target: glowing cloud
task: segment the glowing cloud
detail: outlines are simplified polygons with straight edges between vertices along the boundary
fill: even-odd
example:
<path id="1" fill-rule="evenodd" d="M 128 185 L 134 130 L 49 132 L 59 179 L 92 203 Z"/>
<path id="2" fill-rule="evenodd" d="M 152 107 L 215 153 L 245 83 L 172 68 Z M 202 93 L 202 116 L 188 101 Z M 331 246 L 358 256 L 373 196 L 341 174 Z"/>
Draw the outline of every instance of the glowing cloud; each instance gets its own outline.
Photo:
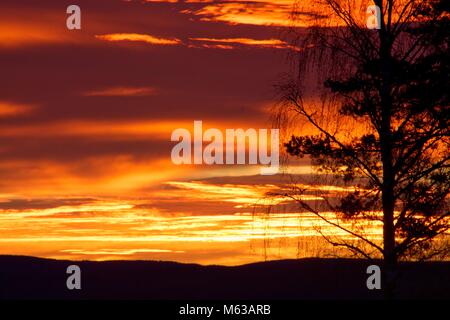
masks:
<path id="1" fill-rule="evenodd" d="M 60 29 L 56 31 L 51 29 L 51 26 L 42 24 L 42 23 L 34 25 L 26 22 L 8 21 L 0 21 L 0 47 L 14 47 L 28 45 L 55 43 L 72 41 L 75 41 L 66 36 Z"/>
<path id="2" fill-rule="evenodd" d="M 216 43 L 220 43 L 220 46 L 225 46 L 226 49 L 229 49 L 229 46 L 223 44 L 237 44 L 249 46 L 263 47 L 278 48 L 288 48 L 289 46 L 287 43 L 278 39 L 264 39 L 258 40 L 260 39 L 242 38 L 225 38 L 221 39 L 215 38 L 190 38 L 190 40 L 195 41 L 199 41 Z"/>
<path id="3" fill-rule="evenodd" d="M 175 39 L 168 39 L 155 37 L 147 34 L 129 33 L 113 33 L 115 34 L 95 35 L 96 38 L 101 40 L 114 42 L 117 41 L 130 41 L 143 42 L 155 45 L 176 45 L 181 43 L 180 39 L 173 38 Z"/>
<path id="4" fill-rule="evenodd" d="M 232 2 L 214 3 L 206 6 L 198 10 L 184 10 L 183 13 L 200 16 L 202 21 L 219 21 L 231 24 L 244 24 L 263 25 L 286 26 L 291 24 L 289 17 L 292 10 L 292 2 L 288 3 L 284 2 L 278 3 L 246 1 L 248 2 Z"/>
<path id="5" fill-rule="evenodd" d="M 0 118 L 7 117 L 15 116 L 26 113 L 32 110 L 33 108 L 32 106 L 14 103 L 7 102 L 3 101 L 0 101 Z"/>

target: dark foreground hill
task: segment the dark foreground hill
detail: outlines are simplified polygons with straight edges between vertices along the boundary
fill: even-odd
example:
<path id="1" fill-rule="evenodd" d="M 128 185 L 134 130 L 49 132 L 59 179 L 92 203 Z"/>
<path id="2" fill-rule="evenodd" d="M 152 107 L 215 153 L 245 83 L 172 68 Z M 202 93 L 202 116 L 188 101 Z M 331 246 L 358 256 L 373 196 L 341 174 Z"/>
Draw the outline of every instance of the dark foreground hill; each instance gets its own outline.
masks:
<path id="1" fill-rule="evenodd" d="M 0 256 L 0 299 L 192 299 L 372 299 L 382 297 L 380 291 L 367 289 L 366 285 L 368 261 L 343 259 L 313 259 L 285 260 L 256 263 L 234 267 L 214 266 L 205 266 L 170 262 L 142 261 L 75 262 L 20 256 Z M 450 298 L 450 262 L 432 262 L 430 263 L 401 263 L 401 273 L 398 283 L 397 298 Z M 81 290 L 68 290 L 66 286 L 66 268 L 73 263 L 81 267 Z"/>

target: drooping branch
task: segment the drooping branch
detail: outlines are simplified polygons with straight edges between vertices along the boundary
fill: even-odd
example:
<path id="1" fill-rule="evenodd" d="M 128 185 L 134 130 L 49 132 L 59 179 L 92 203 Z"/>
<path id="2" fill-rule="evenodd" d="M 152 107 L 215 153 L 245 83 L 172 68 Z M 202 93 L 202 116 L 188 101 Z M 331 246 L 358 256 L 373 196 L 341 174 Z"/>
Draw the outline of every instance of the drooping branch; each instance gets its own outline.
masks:
<path id="1" fill-rule="evenodd" d="M 287 197 L 295 201 L 296 202 L 303 208 L 309 212 L 312 213 L 328 224 L 335 227 L 364 242 L 376 249 L 381 253 L 383 253 L 383 249 L 379 246 L 365 237 L 350 230 L 337 223 L 330 220 L 325 217 L 317 210 L 316 210 L 309 205 L 304 201 L 293 196 L 289 194 L 284 194 L 283 196 Z"/>

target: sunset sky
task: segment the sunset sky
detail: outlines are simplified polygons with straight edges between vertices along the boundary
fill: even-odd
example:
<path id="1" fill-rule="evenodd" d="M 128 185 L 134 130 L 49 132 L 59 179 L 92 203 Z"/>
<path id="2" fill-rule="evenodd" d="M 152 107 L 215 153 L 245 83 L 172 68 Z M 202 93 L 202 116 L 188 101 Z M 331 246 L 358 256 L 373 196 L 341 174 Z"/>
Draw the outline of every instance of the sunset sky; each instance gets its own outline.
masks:
<path id="1" fill-rule="evenodd" d="M 290 22 L 293 0 L 231 1 L 132 1 L 104 0 L 67 2 L 54 0 L 32 1 L 1 0 L 0 9 L 0 253 L 71 259 L 153 259 L 228 265 L 278 258 L 292 258 L 318 254 L 325 248 L 314 229 L 319 224 L 310 214 L 300 212 L 288 199 L 271 200 L 264 196 L 266 192 L 285 188 L 292 175 L 259 176 L 259 166 L 240 165 L 216 166 L 177 166 L 171 163 L 171 132 L 178 128 L 192 128 L 194 120 L 202 120 L 207 128 L 272 128 L 270 111 L 276 101 L 274 86 L 289 68 L 288 54 L 296 49 L 288 44 L 283 36 Z M 70 31 L 66 29 L 66 8 L 70 3 L 81 6 L 82 29 Z M 287 170 L 305 184 L 311 172 L 308 160 L 292 162 Z M 314 194 L 314 189 L 327 184 L 309 184 L 311 201 L 321 201 Z M 308 237 L 307 246 L 301 241 Z M 340 192 L 338 187 L 329 192 Z"/>

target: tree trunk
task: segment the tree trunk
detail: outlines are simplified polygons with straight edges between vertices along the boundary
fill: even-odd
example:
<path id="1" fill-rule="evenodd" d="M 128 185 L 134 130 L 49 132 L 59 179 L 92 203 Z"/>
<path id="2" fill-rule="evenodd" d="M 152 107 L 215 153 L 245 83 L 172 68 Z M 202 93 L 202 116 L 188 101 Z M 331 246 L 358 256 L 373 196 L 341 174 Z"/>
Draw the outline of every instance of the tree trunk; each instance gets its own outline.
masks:
<path id="1" fill-rule="evenodd" d="M 391 53 L 390 24 L 389 26 L 390 19 L 388 19 L 388 25 L 383 25 L 380 31 L 380 50 L 381 68 L 382 84 L 380 89 L 381 109 L 381 127 L 379 132 L 380 138 L 381 157 L 383 168 L 382 199 L 383 213 L 383 251 L 384 258 L 383 279 L 383 286 L 386 298 L 394 298 L 395 283 L 397 270 L 397 259 L 395 237 L 394 217 L 395 201 L 394 190 L 395 178 L 395 174 L 393 166 L 393 150 L 391 125 L 392 109 L 392 97 L 391 86 L 392 82 Z M 379 3 L 382 8 L 382 0 Z"/>
<path id="2" fill-rule="evenodd" d="M 383 209 L 383 231 L 384 277 L 384 289 L 387 298 L 393 298 L 395 283 L 397 259 L 395 239 L 394 214 L 395 204 L 394 192 L 395 174 L 393 169 L 392 156 L 393 149 L 391 141 L 390 118 L 389 111 L 383 112 L 383 113 L 386 118 L 383 117 L 383 122 L 387 122 L 383 126 L 380 137 L 380 141 L 382 153 L 381 155 L 383 167 L 382 203 Z M 384 108 L 385 107 L 390 109 L 389 103 L 390 99 L 386 97 Z"/>
<path id="3" fill-rule="evenodd" d="M 389 154 L 386 151 L 385 159 L 383 162 L 383 189 L 382 193 L 383 215 L 383 233 L 384 255 L 384 284 L 383 286 L 386 298 L 393 298 L 395 285 L 397 264 L 397 255 L 395 249 L 395 240 L 394 217 L 394 205 L 393 184 L 392 163 L 389 158 L 390 158 Z"/>

